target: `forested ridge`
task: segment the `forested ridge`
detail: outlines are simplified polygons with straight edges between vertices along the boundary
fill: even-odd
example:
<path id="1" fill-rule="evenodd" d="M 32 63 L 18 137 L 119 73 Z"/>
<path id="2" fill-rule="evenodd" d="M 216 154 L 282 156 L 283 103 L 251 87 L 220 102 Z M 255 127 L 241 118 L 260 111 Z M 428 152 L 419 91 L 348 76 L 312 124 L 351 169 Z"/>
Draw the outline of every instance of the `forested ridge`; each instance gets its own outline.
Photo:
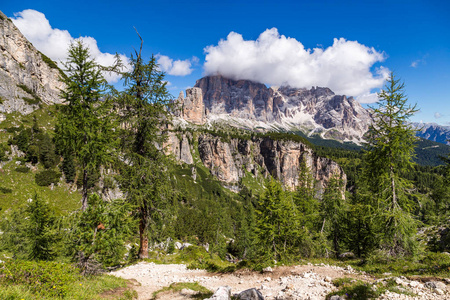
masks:
<path id="1" fill-rule="evenodd" d="M 30 116 L 10 116 L 3 124 L 0 148 L 0 160 L 4 161 L 2 178 L 9 178 L 0 183 L 1 222 L 0 251 L 14 267 L 11 274 L 1 269 L 5 282 L 18 284 L 21 270 L 46 262 L 50 273 L 62 262 L 72 265 L 84 276 L 90 276 L 143 259 L 163 260 L 166 255 L 177 251 L 175 242 L 189 243 L 192 269 L 199 267 L 219 271 L 247 268 L 261 270 L 268 266 L 297 263 L 301 260 L 334 259 L 338 262 L 353 259 L 354 264 L 369 269 L 396 270 L 408 265 L 404 272 L 447 275 L 450 260 L 444 252 L 450 249 L 448 230 L 450 191 L 450 161 L 444 147 L 434 157 L 442 156 L 442 163 L 424 154 L 426 149 L 434 149 L 430 143 L 417 139 L 407 120 L 418 109 L 408 104 L 403 83 L 392 74 L 380 95 L 378 105 L 374 110 L 375 121 L 367 135 L 367 144 L 361 147 L 343 144 L 338 145 L 293 133 L 272 132 L 256 133 L 230 128 L 177 128 L 172 125 L 173 100 L 167 90 L 164 74 L 159 70 L 154 56 L 147 60 L 141 56 L 142 45 L 131 57 L 132 66 L 130 72 L 122 72 L 119 58 L 114 67 L 106 70 L 92 60 L 85 45 L 77 42 L 70 47 L 69 58 L 62 81 L 67 85 L 62 94 L 66 104 L 43 108 Z M 266 138 L 301 142 L 314 150 L 316 155 L 330 157 L 343 168 L 347 176 L 346 184 L 341 178 L 332 177 L 322 193 L 318 193 L 311 169 L 302 160 L 298 187 L 293 190 L 287 189 L 274 177 L 256 179 L 250 175 L 239 182 L 238 193 L 225 188 L 202 163 L 194 149 L 194 163 L 190 165 L 178 162 L 163 150 L 169 132 L 183 133 L 187 131 L 193 134 L 207 133 L 227 141 L 231 138 L 243 139 Z M 54 290 L 47 292 L 45 284 L 34 287 L 33 294 L 68 297 L 68 283 L 75 279 L 49 278 Z M 106 71 L 122 73 L 125 90 L 118 91 L 107 83 L 102 74 Z M 430 257 L 439 258 L 435 265 L 427 267 Z M 27 198 L 20 190 L 34 191 L 31 197 Z M 12 194 L 23 197 L 13 199 Z"/>

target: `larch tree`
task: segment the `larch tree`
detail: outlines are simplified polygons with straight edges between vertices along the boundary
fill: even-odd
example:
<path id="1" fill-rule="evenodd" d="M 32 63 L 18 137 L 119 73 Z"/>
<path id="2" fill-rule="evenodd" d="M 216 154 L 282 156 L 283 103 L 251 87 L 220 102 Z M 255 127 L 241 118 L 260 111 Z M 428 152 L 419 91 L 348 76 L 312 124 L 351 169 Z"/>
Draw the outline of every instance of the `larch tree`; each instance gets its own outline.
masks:
<path id="1" fill-rule="evenodd" d="M 415 247 L 414 235 L 416 231 L 416 224 L 411 214 L 413 204 L 410 197 L 413 193 L 413 186 L 404 176 L 405 172 L 410 171 L 413 166 L 414 150 L 416 138 L 415 136 L 416 130 L 409 125 L 408 120 L 417 110 L 415 105 L 411 106 L 407 102 L 407 98 L 404 92 L 404 84 L 391 73 L 389 80 L 379 95 L 378 108 L 374 109 L 373 114 L 374 122 L 370 127 L 366 138 L 368 142 L 365 148 L 363 174 L 367 188 L 371 194 L 371 204 L 374 209 L 378 226 L 380 247 L 393 256 L 414 253 Z"/>
<path id="2" fill-rule="evenodd" d="M 106 81 L 102 74 L 107 68 L 101 66 L 92 59 L 89 52 L 89 48 L 80 41 L 76 41 L 70 45 L 68 52 L 68 59 L 64 65 L 66 76 L 59 78 L 65 84 L 65 88 L 60 92 L 65 104 L 60 106 L 55 131 L 55 141 L 57 149 L 64 159 L 70 160 L 74 159 L 81 170 L 82 184 L 82 211 L 86 210 L 88 203 L 89 177 L 101 168 L 112 161 L 115 138 L 114 123 L 110 114 L 111 110 L 110 101 L 106 93 L 108 86 Z M 117 55 L 116 64 L 110 70 L 120 67 L 120 61 Z"/>
<path id="3" fill-rule="evenodd" d="M 135 214 L 139 223 L 140 248 L 138 254 L 139 258 L 147 258 L 150 229 L 154 226 L 160 226 L 170 202 L 170 190 L 168 180 L 168 158 L 164 152 L 163 145 L 167 138 L 167 129 L 171 119 L 168 110 L 171 98 L 167 90 L 164 75 L 159 69 L 155 57 L 151 57 L 149 61 L 145 62 L 142 56 L 142 48 L 143 40 L 141 39 L 140 50 L 130 57 L 131 65 L 131 70 L 123 75 L 125 83 L 125 89 L 121 96 L 122 126 L 121 142 L 124 158 L 120 173 L 119 182 L 126 194 L 127 199 L 135 208 Z"/>
<path id="4" fill-rule="evenodd" d="M 324 192 L 321 204 L 321 214 L 323 221 L 323 229 L 331 242 L 335 256 L 338 258 L 341 253 L 341 244 L 343 239 L 346 208 L 346 204 L 343 193 L 343 181 L 334 174 L 330 179 L 330 180 Z"/>

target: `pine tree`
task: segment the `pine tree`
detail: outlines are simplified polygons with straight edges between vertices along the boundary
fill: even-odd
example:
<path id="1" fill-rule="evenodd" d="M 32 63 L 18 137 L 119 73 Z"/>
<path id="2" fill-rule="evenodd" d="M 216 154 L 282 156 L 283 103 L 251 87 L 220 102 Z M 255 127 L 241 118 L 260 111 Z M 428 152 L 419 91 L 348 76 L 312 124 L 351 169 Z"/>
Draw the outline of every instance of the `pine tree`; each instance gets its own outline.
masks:
<path id="1" fill-rule="evenodd" d="M 27 233 L 27 238 L 30 244 L 30 248 L 28 258 L 32 260 L 50 260 L 54 258 L 55 254 L 52 247 L 56 240 L 56 234 L 53 225 L 55 219 L 51 209 L 49 207 L 36 193 L 31 202 L 28 204 L 27 211 L 29 217 L 29 221 Z"/>
<path id="2" fill-rule="evenodd" d="M 87 209 L 78 213 L 75 217 L 67 242 L 68 250 L 73 256 L 83 274 L 87 275 L 96 273 L 105 267 L 117 265 L 122 261 L 126 252 L 125 241 L 125 237 L 130 234 L 129 229 L 132 223 L 129 217 L 130 206 L 121 199 L 110 202 L 103 201 L 100 196 L 94 193 L 89 196 Z"/>
<path id="3" fill-rule="evenodd" d="M 281 184 L 277 181 L 271 178 L 260 198 L 256 211 L 258 218 L 257 217 L 256 231 L 261 254 L 261 257 L 267 260 L 274 259 L 288 259 L 290 255 L 298 253 L 299 240 L 301 239 L 301 233 L 299 219 L 299 214 L 293 201 L 289 194 L 283 191 Z"/>
<path id="4" fill-rule="evenodd" d="M 321 207 L 322 205 L 321 213 L 323 221 L 323 229 L 331 240 L 336 258 L 338 258 L 341 253 L 341 245 L 343 237 L 346 209 L 346 204 L 343 195 L 343 182 L 335 176 L 332 176 L 324 192 Z"/>
<path id="5" fill-rule="evenodd" d="M 70 45 L 68 52 L 68 59 L 64 66 L 67 77 L 61 77 L 61 81 L 65 83 L 65 89 L 60 93 L 66 105 L 60 105 L 55 132 L 55 140 L 57 149 L 63 157 L 73 157 L 81 168 L 82 184 L 82 209 L 86 210 L 88 203 L 88 179 L 90 174 L 98 170 L 101 165 L 106 165 L 111 162 L 113 156 L 111 153 L 114 148 L 113 144 L 116 139 L 113 129 L 115 125 L 110 115 L 111 110 L 110 101 L 106 94 L 107 84 L 101 72 L 105 70 L 90 57 L 89 50 L 80 40 Z M 119 59 L 114 67 L 120 66 Z"/>
<path id="6" fill-rule="evenodd" d="M 380 246 L 394 256 L 402 254 L 412 254 L 415 248 L 414 237 L 416 226 L 414 219 L 410 213 L 413 207 L 410 198 L 412 194 L 412 184 L 404 178 L 405 172 L 411 171 L 413 166 L 415 135 L 416 131 L 407 123 L 409 118 L 417 111 L 416 106 L 407 105 L 407 98 L 404 93 L 404 86 L 392 73 L 384 89 L 379 95 L 378 107 L 373 112 L 374 122 L 370 127 L 366 138 L 368 142 L 365 149 L 363 174 L 366 181 L 366 188 L 373 194 L 371 204 L 375 209 L 378 224 L 380 229 Z"/>
<path id="7" fill-rule="evenodd" d="M 151 227 L 160 225 L 170 203 L 170 190 L 168 182 L 168 159 L 165 154 L 162 146 L 167 137 L 167 128 L 170 120 L 167 108 L 171 99 L 164 80 L 164 74 L 160 72 L 154 56 L 150 58 L 149 62 L 145 63 L 142 57 L 142 38 L 139 52 L 135 51 L 135 55 L 131 55 L 131 71 L 124 74 L 126 88 L 121 97 L 121 101 L 123 112 L 123 128 L 121 139 L 125 162 L 122 167 L 119 181 L 127 196 L 128 201 L 136 207 L 136 216 L 139 221 L 139 229 L 140 241 L 139 258 L 148 258 L 148 245 L 149 231 Z"/>
<path id="8" fill-rule="evenodd" d="M 305 158 L 300 162 L 299 171 L 299 184 L 293 196 L 294 202 L 298 210 L 301 215 L 301 220 L 302 226 L 304 226 L 309 230 L 315 230 L 317 226 L 319 215 L 319 202 L 315 196 L 316 192 L 315 187 L 315 183 L 316 183 L 311 170 L 306 164 Z"/>

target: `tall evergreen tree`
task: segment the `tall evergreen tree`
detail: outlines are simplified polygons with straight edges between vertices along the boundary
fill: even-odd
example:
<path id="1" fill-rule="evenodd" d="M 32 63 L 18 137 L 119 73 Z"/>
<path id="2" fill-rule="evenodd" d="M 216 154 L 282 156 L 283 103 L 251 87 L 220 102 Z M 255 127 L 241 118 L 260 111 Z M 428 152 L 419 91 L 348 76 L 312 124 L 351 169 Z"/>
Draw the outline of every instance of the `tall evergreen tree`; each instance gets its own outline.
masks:
<path id="1" fill-rule="evenodd" d="M 68 52 L 68 59 L 64 66 L 67 77 L 61 77 L 61 81 L 65 83 L 66 88 L 62 90 L 61 95 L 66 105 L 60 105 L 55 132 L 55 140 L 57 149 L 64 158 L 75 159 L 81 170 L 82 182 L 82 209 L 86 210 L 88 203 L 88 177 L 102 166 L 111 163 L 112 157 L 111 152 L 114 148 L 113 144 L 116 139 L 114 135 L 114 124 L 109 114 L 111 110 L 110 102 L 106 94 L 108 86 L 102 74 L 105 68 L 96 63 L 90 56 L 89 50 L 80 40 L 70 45 Z M 120 66 L 120 60 L 116 60 L 115 68 Z"/>
<path id="2" fill-rule="evenodd" d="M 346 208 L 343 192 L 343 182 L 335 176 L 332 176 L 324 192 L 321 207 L 322 205 L 321 213 L 323 220 L 323 228 L 331 241 L 336 258 L 338 258 L 341 252 L 341 244 L 343 239 Z"/>
<path id="3" fill-rule="evenodd" d="M 412 184 L 402 175 L 413 168 L 414 149 L 416 140 L 415 135 L 416 131 L 407 123 L 409 118 L 417 111 L 416 106 L 412 106 L 407 103 L 407 98 L 404 93 L 404 85 L 392 73 L 385 87 L 379 95 L 378 107 L 373 112 L 374 122 L 370 127 L 366 138 L 368 142 L 365 149 L 363 174 L 366 181 L 366 187 L 372 194 L 372 205 L 375 209 L 380 230 L 380 246 L 386 250 L 392 255 L 409 254 L 414 253 L 414 236 L 416 228 L 416 224 L 410 213 L 412 209 L 412 202 L 410 198 L 412 191 Z"/>
<path id="4" fill-rule="evenodd" d="M 316 194 L 315 185 L 316 182 L 313 176 L 311 169 L 307 165 L 305 159 L 300 162 L 299 171 L 299 184 L 293 196 L 294 202 L 298 210 L 301 215 L 301 224 L 311 231 L 316 229 L 318 221 L 319 215 L 319 202 L 314 195 Z"/>
<path id="5" fill-rule="evenodd" d="M 288 259 L 289 255 L 298 253 L 297 247 L 301 238 L 301 233 L 299 219 L 299 214 L 291 197 L 282 188 L 281 183 L 271 178 L 260 198 L 256 212 L 258 217 L 256 230 L 261 254 L 266 260 L 275 259 Z"/>
<path id="6" fill-rule="evenodd" d="M 139 258 L 148 258 L 148 250 L 149 233 L 151 226 L 159 226 L 169 203 L 169 185 L 167 181 L 168 161 L 162 145 L 167 138 L 167 127 L 170 122 L 167 107 L 171 99 L 166 87 L 163 73 L 159 71 L 157 63 L 153 55 L 147 64 L 142 57 L 142 38 L 139 52 L 135 51 L 135 55 L 130 56 L 131 70 L 123 75 L 125 82 L 126 88 L 121 97 L 123 114 L 123 129 L 121 138 L 124 157 L 124 162 L 119 180 L 122 187 L 126 193 L 128 201 L 136 207 L 136 215 L 139 221 L 139 229 L 140 241 Z"/>

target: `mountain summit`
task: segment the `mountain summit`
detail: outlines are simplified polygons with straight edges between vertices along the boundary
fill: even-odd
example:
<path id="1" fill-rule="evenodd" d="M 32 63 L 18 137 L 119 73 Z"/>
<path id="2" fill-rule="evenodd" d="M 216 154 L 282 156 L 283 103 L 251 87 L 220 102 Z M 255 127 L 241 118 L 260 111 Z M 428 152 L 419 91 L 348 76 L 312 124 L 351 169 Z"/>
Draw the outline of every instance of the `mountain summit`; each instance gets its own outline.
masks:
<path id="1" fill-rule="evenodd" d="M 310 89 L 300 88 L 293 88 L 288 86 L 276 87 L 268 87 L 263 84 L 245 80 L 232 80 L 219 75 L 203 77 L 197 81 L 195 87 L 186 91 L 186 97 L 180 95 L 178 102 L 183 106 L 183 116 L 185 120 L 198 124 L 221 122 L 237 127 L 255 130 L 277 129 L 282 130 L 301 131 L 309 135 L 318 134 L 323 138 L 360 143 L 371 121 L 370 113 L 351 97 L 336 95 L 328 88 L 314 87 Z"/>

